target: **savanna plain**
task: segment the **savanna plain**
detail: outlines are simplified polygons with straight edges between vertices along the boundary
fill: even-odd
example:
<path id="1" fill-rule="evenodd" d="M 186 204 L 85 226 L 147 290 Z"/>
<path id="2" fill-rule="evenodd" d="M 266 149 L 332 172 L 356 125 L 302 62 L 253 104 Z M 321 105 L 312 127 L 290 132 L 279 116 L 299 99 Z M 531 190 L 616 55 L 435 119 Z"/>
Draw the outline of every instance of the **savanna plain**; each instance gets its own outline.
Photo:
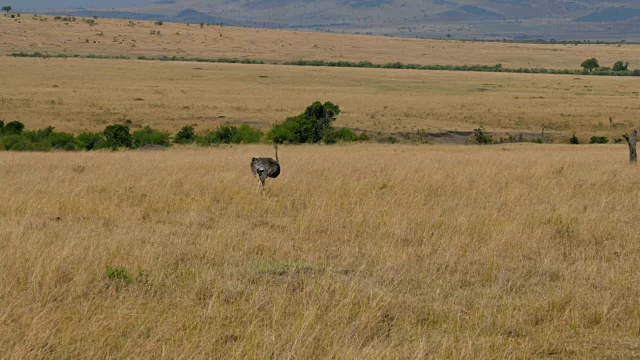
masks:
<path id="1" fill-rule="evenodd" d="M 626 144 L 593 145 L 539 144 L 454 145 L 370 144 L 280 145 L 281 176 L 268 180 L 265 194 L 258 194 L 248 166 L 252 156 L 274 156 L 270 144 L 209 147 L 179 146 L 164 150 L 25 153 L 0 151 L 0 358 L 413 358 L 640 358 L 640 239 L 638 232 L 639 168 L 628 165 Z M 249 123 L 263 129 L 301 111 L 314 100 L 333 101 L 343 109 L 334 125 L 387 133 L 423 129 L 470 130 L 478 126 L 505 132 L 538 131 L 544 125 L 561 136 L 618 135 L 637 127 L 638 96 L 634 78 L 366 69 L 336 69 L 257 65 L 121 60 L 12 58 L 0 57 L 0 118 L 23 121 L 30 128 L 50 126 L 77 133 L 122 121 L 176 131 L 185 124 L 208 129 L 224 122 Z M 28 39 L 37 46 L 22 50 L 17 30 L 11 30 L 4 49 L 38 51 L 36 35 Z M 47 41 L 63 43 L 64 38 L 48 32 Z M 129 28 L 127 21 L 103 20 L 107 23 Z M 0 17 L 0 27 L 17 26 Z M 19 23 L 47 27 L 44 21 Z"/>

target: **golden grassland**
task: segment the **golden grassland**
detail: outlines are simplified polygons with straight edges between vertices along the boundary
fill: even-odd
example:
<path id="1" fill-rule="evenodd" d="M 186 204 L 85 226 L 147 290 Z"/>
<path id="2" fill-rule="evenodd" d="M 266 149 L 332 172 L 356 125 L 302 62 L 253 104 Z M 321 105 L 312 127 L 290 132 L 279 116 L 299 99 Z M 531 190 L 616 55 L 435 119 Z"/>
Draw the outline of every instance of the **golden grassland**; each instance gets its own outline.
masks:
<path id="1" fill-rule="evenodd" d="M 248 123 L 266 130 L 274 123 L 301 112 L 315 100 L 335 102 L 343 110 L 335 125 L 390 133 L 415 131 L 468 130 L 481 126 L 493 131 L 540 131 L 542 127 L 569 136 L 574 130 L 582 137 L 597 134 L 617 136 L 638 126 L 639 96 L 636 79 L 631 78 L 465 72 L 303 67 L 175 62 L 153 62 L 132 60 L 44 59 L 0 57 L 0 77 L 4 80 L 0 92 L 0 120 L 21 120 L 30 128 L 54 126 L 59 130 L 75 132 L 102 130 L 106 125 L 130 119 L 136 125 L 147 125 L 175 132 L 182 126 L 194 124 L 200 129 L 213 128 L 224 122 Z"/>
<path id="2" fill-rule="evenodd" d="M 623 44 L 607 45 L 551 45 L 414 39 L 258 29 L 232 27 L 206 26 L 202 28 L 197 24 L 165 23 L 160 27 L 149 21 L 134 21 L 130 27 L 128 20 L 96 19 L 97 25 L 91 26 L 80 18 L 75 22 L 54 21 L 54 17 L 24 14 L 15 19 L 0 16 L 0 54 L 41 51 L 57 54 L 86 54 L 144 56 L 175 56 L 216 58 L 220 57 L 275 61 L 304 59 L 319 60 L 370 61 L 376 63 L 398 62 L 424 64 L 467 65 L 475 64 L 492 65 L 499 63 L 506 67 L 535 67 L 569 69 L 579 69 L 583 60 L 593 57 L 599 58 L 603 66 L 611 66 L 618 60 L 629 61 L 631 68 L 640 68 L 640 45 Z M 160 35 L 150 34 L 152 30 L 160 30 Z"/>
<path id="3" fill-rule="evenodd" d="M 0 163 L 0 357 L 5 358 L 397 358 L 630 358 L 640 356 L 638 199 L 640 184 L 636 168 L 627 165 L 626 146 L 515 145 L 482 147 L 361 145 L 355 146 L 282 146 L 279 153 L 283 171 L 279 179 L 269 180 L 263 197 L 255 192 L 256 180 L 250 176 L 249 161 L 252 156 L 272 156 L 272 148 L 262 145 L 148 152 L 140 151 L 73 153 L 1 153 Z M 128 282 L 106 277 L 107 267 L 127 268 L 133 279 Z"/>
<path id="4" fill-rule="evenodd" d="M 252 156 L 273 156 L 270 146 L 254 145 L 209 148 L 181 147 L 166 151 L 0 153 L 0 358 L 470 358 L 640 358 L 640 342 L 638 202 L 640 185 L 636 167 L 627 166 L 627 145 L 566 145 L 426 146 L 361 144 L 334 146 L 281 146 L 281 177 L 268 181 L 265 195 L 256 194 L 257 181 L 250 176 L 249 162 Z M 110 123 L 132 120 L 132 127 L 147 125 L 174 132 L 186 124 L 209 129 L 225 122 L 248 123 L 265 130 L 317 100 L 337 103 L 343 111 L 334 125 L 388 133 L 443 130 L 538 131 L 543 127 L 566 136 L 576 130 L 582 140 L 594 133 L 615 136 L 638 126 L 638 89 L 634 78 L 336 68 L 116 60 L 14 58 L 0 56 L 0 120 L 20 120 L 30 128 L 53 126 L 65 132 L 98 131 Z M 85 23 L 39 22 L 24 14 L 17 22 L 0 16 L 0 52 L 37 51 L 123 55 L 168 55 L 288 60 L 300 58 L 441 63 L 502 63 L 506 66 L 528 66 L 527 61 L 540 61 L 543 67 L 572 67 L 591 55 L 609 61 L 636 58 L 637 46 L 562 46 L 453 42 L 381 38 L 165 24 L 156 36 L 149 35 L 152 23 L 100 19 L 94 28 Z"/>

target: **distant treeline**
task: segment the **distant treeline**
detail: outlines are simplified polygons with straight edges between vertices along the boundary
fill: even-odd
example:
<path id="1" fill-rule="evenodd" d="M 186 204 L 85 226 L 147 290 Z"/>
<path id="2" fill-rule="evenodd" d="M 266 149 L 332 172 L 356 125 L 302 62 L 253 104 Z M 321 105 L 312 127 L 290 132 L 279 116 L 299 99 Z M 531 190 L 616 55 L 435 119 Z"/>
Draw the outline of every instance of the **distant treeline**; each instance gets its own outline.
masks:
<path id="1" fill-rule="evenodd" d="M 581 75 L 610 76 L 640 76 L 640 69 L 616 71 L 605 67 L 590 71 L 575 69 L 522 68 L 510 68 L 504 67 L 500 64 L 490 65 L 430 65 L 408 64 L 397 62 L 378 64 L 367 61 L 354 62 L 348 61 L 299 60 L 279 63 L 275 62 L 271 63 L 258 60 L 231 58 L 208 58 L 192 57 L 194 58 L 171 56 L 153 57 L 139 56 L 135 58 L 124 56 L 115 56 L 90 54 L 86 55 L 48 54 L 38 52 L 30 53 L 12 53 L 10 56 L 17 57 L 60 58 L 116 59 L 130 60 L 134 59 L 156 61 L 173 61 L 219 63 L 262 64 L 268 63 L 275 65 L 340 67 L 358 68 L 394 69 L 417 70 L 464 71 L 544 74 Z"/>
<path id="2" fill-rule="evenodd" d="M 104 55 L 88 54 L 84 55 L 78 54 L 49 54 L 37 52 L 29 53 L 19 52 L 21 53 L 13 53 L 9 56 L 18 57 L 47 58 L 61 58 L 65 59 L 70 58 L 97 59 L 133 60 L 172 61 L 198 62 L 217 63 L 230 63 L 253 64 L 264 64 L 263 61 L 247 59 L 229 58 L 190 58 L 171 56 L 153 57 L 139 56 L 134 58 L 126 56 L 118 55 L 113 56 L 109 55 Z"/>
<path id="3" fill-rule="evenodd" d="M 585 75 L 616 76 L 640 76 L 640 69 L 634 70 L 615 71 L 607 68 L 596 69 L 590 72 L 585 70 L 569 69 L 526 68 L 508 68 L 504 67 L 500 64 L 490 65 L 431 65 L 405 64 L 398 62 L 381 64 L 377 64 L 366 61 L 355 62 L 343 61 L 302 60 L 301 60 L 286 62 L 283 65 L 306 66 L 348 67 L 365 68 L 398 69 L 421 70 L 463 71 L 492 72 L 519 73 L 546 74 Z"/>

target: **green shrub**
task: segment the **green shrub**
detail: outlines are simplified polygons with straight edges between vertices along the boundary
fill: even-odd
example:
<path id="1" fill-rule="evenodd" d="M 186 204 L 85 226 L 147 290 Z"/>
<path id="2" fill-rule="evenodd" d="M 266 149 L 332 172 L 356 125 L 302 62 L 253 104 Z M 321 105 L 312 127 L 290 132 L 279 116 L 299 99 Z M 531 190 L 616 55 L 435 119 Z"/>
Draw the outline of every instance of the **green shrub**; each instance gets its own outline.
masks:
<path id="1" fill-rule="evenodd" d="M 261 141 L 263 134 L 260 130 L 253 128 L 247 124 L 243 124 L 237 128 L 235 132 L 232 137 L 232 143 L 257 143 Z"/>
<path id="2" fill-rule="evenodd" d="M 205 146 L 215 144 L 214 137 L 214 131 L 210 130 L 205 130 L 204 132 L 199 135 L 196 135 L 196 139 L 195 140 L 198 145 Z"/>
<path id="3" fill-rule="evenodd" d="M 102 148 L 107 147 L 106 142 L 102 133 L 82 133 L 77 136 L 77 140 L 79 148 L 86 150 L 96 150 Z"/>
<path id="4" fill-rule="evenodd" d="M 570 144 L 579 144 L 579 141 L 575 133 L 574 132 L 572 136 L 569 140 Z"/>
<path id="5" fill-rule="evenodd" d="M 362 132 L 358 138 L 358 141 L 369 141 L 370 139 L 370 138 L 364 131 L 363 134 Z"/>
<path id="6" fill-rule="evenodd" d="M 490 144 L 493 142 L 491 136 L 484 133 L 483 129 L 481 128 L 476 128 L 478 129 L 474 129 L 474 135 L 475 139 L 478 144 Z"/>
<path id="7" fill-rule="evenodd" d="M 627 71 L 629 63 L 628 62 L 618 61 L 613 65 L 613 66 L 612 70 L 617 72 L 620 71 Z"/>
<path id="8" fill-rule="evenodd" d="M 40 142 L 45 140 L 49 138 L 49 136 L 53 133 L 54 129 L 54 127 L 49 126 L 49 127 L 42 129 L 34 131 L 26 131 L 22 133 L 23 136 L 27 138 L 32 142 Z"/>
<path id="9" fill-rule="evenodd" d="M 7 135 L 11 134 L 15 134 L 20 135 L 22 132 L 24 128 L 24 124 L 18 121 L 12 121 L 3 126 L 2 130 L 2 134 Z"/>
<path id="10" fill-rule="evenodd" d="M 283 123 L 274 125 L 271 130 L 267 134 L 267 138 L 276 143 L 289 143 L 294 144 L 304 142 L 305 139 L 301 134 L 306 126 L 305 125 L 301 115 L 296 117 L 291 117 L 286 119 Z"/>
<path id="11" fill-rule="evenodd" d="M 134 148 L 139 148 L 143 146 L 148 144 L 153 145 L 165 146 L 166 147 L 170 146 L 170 133 L 154 129 L 146 125 L 144 128 L 133 132 L 131 136 L 132 146 Z"/>
<path id="12" fill-rule="evenodd" d="M 350 142 L 356 141 L 358 140 L 358 136 L 350 129 L 346 128 L 342 128 L 338 130 L 337 129 L 336 134 L 337 136 L 339 141 Z"/>
<path id="13" fill-rule="evenodd" d="M 330 102 L 321 103 L 317 101 L 305 109 L 305 112 L 297 116 L 287 118 L 283 123 L 274 125 L 267 135 L 269 139 L 277 143 L 317 143 L 322 140 L 326 136 L 325 142 L 331 143 L 335 134 L 331 134 L 331 125 L 335 120 L 340 111 L 338 106 Z"/>
<path id="14" fill-rule="evenodd" d="M 216 130 L 209 130 L 204 132 L 204 134 L 197 136 L 196 140 L 199 145 L 225 144 L 256 143 L 261 140 L 263 135 L 262 132 L 248 125 L 244 124 L 239 127 L 229 124 L 220 125 Z"/>
<path id="15" fill-rule="evenodd" d="M 134 282 L 134 279 L 126 268 L 118 267 L 107 267 L 105 274 L 105 278 L 111 281 L 120 281 L 125 284 L 130 284 Z"/>
<path id="16" fill-rule="evenodd" d="M 222 143 L 227 144 L 231 143 L 236 130 L 235 126 L 229 124 L 226 124 L 219 126 L 217 130 L 215 131 L 214 132 L 214 142 L 217 143 Z"/>
<path id="17" fill-rule="evenodd" d="M 26 151 L 31 150 L 31 143 L 28 139 L 17 134 L 11 134 L 0 137 L 0 147 L 5 150 L 20 151 Z"/>
<path id="18" fill-rule="evenodd" d="M 76 140 L 73 134 L 69 133 L 59 132 L 54 132 L 52 131 L 49 135 L 47 140 L 48 140 L 53 148 L 57 149 L 61 149 L 69 151 L 77 150 L 77 145 Z"/>
<path id="19" fill-rule="evenodd" d="M 331 127 L 326 129 L 322 139 L 324 143 L 328 144 L 332 144 L 340 141 L 343 142 L 348 142 L 357 141 L 358 137 L 351 129 L 343 128 L 336 130 Z"/>
<path id="20" fill-rule="evenodd" d="M 127 147 L 132 147 L 132 140 L 131 135 L 129 132 L 129 127 L 119 124 L 115 124 L 106 127 L 103 132 L 105 140 L 106 146 L 107 146 L 114 150 L 122 146 Z"/>
<path id="21" fill-rule="evenodd" d="M 326 144 L 333 144 L 337 143 L 338 140 L 337 131 L 332 128 L 327 128 L 329 129 L 326 129 L 322 137 L 322 141 Z"/>
<path id="22" fill-rule="evenodd" d="M 605 136 L 592 136 L 590 139 L 590 144 L 604 144 L 608 143 L 609 139 Z"/>
<path id="23" fill-rule="evenodd" d="M 228 124 L 219 126 L 216 130 L 207 130 L 201 135 L 197 137 L 197 143 L 200 145 L 227 144 L 231 143 L 231 140 L 235 131 L 235 127 Z"/>
<path id="24" fill-rule="evenodd" d="M 191 126 L 185 126 L 177 133 L 174 139 L 174 142 L 180 144 L 192 144 L 196 139 L 195 131 L 193 127 Z"/>
<path id="25" fill-rule="evenodd" d="M 22 131 L 18 134 L 19 126 L 15 126 L 10 132 L 10 134 L 4 136 L 2 146 L 5 150 L 22 151 L 48 151 L 52 149 L 77 150 L 77 145 L 76 140 L 72 133 L 55 132 L 53 127 L 49 127 L 35 131 Z"/>

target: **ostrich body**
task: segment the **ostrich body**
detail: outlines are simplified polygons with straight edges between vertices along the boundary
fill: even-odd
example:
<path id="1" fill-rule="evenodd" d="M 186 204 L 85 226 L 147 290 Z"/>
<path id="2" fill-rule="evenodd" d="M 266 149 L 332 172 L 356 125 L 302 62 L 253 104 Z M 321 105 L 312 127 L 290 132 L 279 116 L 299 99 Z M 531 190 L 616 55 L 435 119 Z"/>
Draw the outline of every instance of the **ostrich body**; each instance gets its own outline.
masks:
<path id="1" fill-rule="evenodd" d="M 264 191 L 265 182 L 267 177 L 276 178 L 280 175 L 280 166 L 278 158 L 278 149 L 277 144 L 274 144 L 275 153 L 276 161 L 271 158 L 252 158 L 251 163 L 251 167 L 252 173 L 254 177 L 259 176 L 258 191 L 261 189 Z"/>

